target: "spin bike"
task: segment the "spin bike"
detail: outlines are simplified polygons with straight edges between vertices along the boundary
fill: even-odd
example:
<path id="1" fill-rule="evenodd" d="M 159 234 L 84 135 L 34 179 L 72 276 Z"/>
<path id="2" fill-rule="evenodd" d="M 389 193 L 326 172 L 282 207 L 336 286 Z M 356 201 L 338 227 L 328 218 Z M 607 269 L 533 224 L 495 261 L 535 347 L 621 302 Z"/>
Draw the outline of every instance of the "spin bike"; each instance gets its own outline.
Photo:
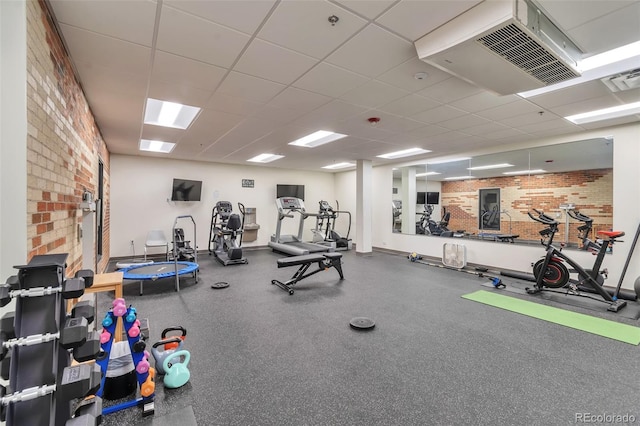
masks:
<path id="1" fill-rule="evenodd" d="M 577 295 L 592 298 L 591 296 L 580 294 L 580 285 L 602 297 L 603 301 L 609 305 L 608 311 L 617 312 L 626 305 L 626 301 L 613 297 L 602 287 L 607 274 L 606 270 L 600 271 L 607 248 L 613 245 L 617 238 L 624 236 L 625 232 L 617 231 L 599 231 L 603 241 L 598 250 L 596 258 L 592 269 L 585 269 L 576 262 L 563 253 L 564 243 L 561 243 L 559 249 L 553 245 L 553 238 L 558 229 L 559 222 L 539 210 L 534 209 L 535 215 L 531 212 L 526 212 L 531 219 L 547 226 L 548 227 L 539 232 L 542 237 L 541 244 L 546 247 L 546 255 L 532 266 L 536 282 L 534 288 L 526 288 L 527 293 L 534 294 L 543 291 L 553 291 L 544 288 L 556 289 L 568 286 L 567 294 Z M 578 273 L 578 280 L 570 280 L 570 273 L 565 262 Z"/>
<path id="2" fill-rule="evenodd" d="M 597 251 L 600 249 L 600 245 L 596 242 L 589 239 L 589 234 L 591 233 L 593 225 L 593 219 L 590 217 L 581 213 L 577 210 L 573 209 L 566 210 L 567 215 L 574 219 L 583 223 L 584 224 L 577 227 L 578 233 L 578 237 L 581 241 L 581 245 L 580 249 L 587 251 Z"/>

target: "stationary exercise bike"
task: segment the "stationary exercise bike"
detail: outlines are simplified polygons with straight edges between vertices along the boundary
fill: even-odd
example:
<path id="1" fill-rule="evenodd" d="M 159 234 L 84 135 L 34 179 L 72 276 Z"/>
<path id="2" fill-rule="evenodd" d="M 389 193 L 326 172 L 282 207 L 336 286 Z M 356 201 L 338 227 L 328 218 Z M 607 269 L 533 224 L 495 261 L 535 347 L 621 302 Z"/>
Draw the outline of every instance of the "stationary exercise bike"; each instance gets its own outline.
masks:
<path id="1" fill-rule="evenodd" d="M 212 216 L 209 241 L 209 254 L 213 254 L 219 262 L 226 266 L 232 264 L 245 264 L 249 262 L 243 255 L 241 246 L 245 213 L 245 208 L 243 204 L 237 203 L 242 216 L 232 212 L 232 204 L 228 201 L 218 201 L 214 207 L 212 212 Z"/>
<path id="2" fill-rule="evenodd" d="M 546 289 L 557 289 L 567 287 L 567 294 L 593 298 L 587 295 L 580 294 L 580 287 L 583 286 L 587 292 L 592 292 L 601 296 L 608 305 L 607 311 L 617 312 L 626 305 L 626 301 L 611 295 L 602 287 L 607 274 L 606 270 L 600 271 L 607 249 L 615 243 L 617 238 L 624 236 L 625 232 L 617 231 L 599 231 L 603 241 L 599 248 L 593 267 L 589 269 L 585 269 L 561 251 L 565 245 L 561 243 L 559 250 L 553 244 L 553 238 L 558 229 L 559 222 L 539 210 L 534 209 L 535 214 L 528 212 L 530 218 L 547 226 L 548 227 L 539 232 L 542 237 L 540 242 L 546 249 L 546 255 L 532 266 L 536 282 L 534 288 L 526 288 L 527 293 L 534 294 L 543 291 L 554 291 Z M 570 273 L 565 262 L 577 272 L 578 280 L 570 280 Z"/>
<path id="3" fill-rule="evenodd" d="M 439 223 L 430 218 L 433 212 L 433 206 L 425 203 L 424 211 L 416 225 L 416 234 L 427 234 L 438 236 L 452 236 L 453 233 L 447 228 L 450 218 L 450 214 L 443 206 L 444 213 L 440 222 Z"/>

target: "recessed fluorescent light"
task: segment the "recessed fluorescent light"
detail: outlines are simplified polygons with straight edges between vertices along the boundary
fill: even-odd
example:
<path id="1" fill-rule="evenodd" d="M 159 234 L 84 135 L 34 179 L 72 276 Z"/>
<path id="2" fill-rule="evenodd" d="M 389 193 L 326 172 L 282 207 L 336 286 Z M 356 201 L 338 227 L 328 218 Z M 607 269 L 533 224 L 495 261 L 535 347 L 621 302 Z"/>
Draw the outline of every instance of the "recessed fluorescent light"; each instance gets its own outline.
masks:
<path id="1" fill-rule="evenodd" d="M 338 169 L 350 167 L 355 165 L 354 163 L 344 162 L 340 162 L 342 163 L 337 163 L 326 166 L 324 166 L 321 168 L 328 169 Z"/>
<path id="2" fill-rule="evenodd" d="M 626 72 L 637 68 L 640 57 L 640 41 L 584 59 L 578 63 L 578 67 L 582 72 L 582 76 L 552 85 L 524 92 L 518 93 L 518 95 L 524 98 L 528 98 L 562 89 L 583 83 Z"/>
<path id="3" fill-rule="evenodd" d="M 546 173 L 546 171 L 542 169 L 534 169 L 532 170 L 524 170 L 514 171 L 504 172 L 501 174 L 508 175 L 520 175 L 533 174 Z"/>
<path id="4" fill-rule="evenodd" d="M 488 165 L 483 166 L 479 166 L 471 167 L 467 168 L 467 170 L 485 170 L 501 168 L 513 167 L 514 165 L 507 163 L 502 163 L 498 164 Z"/>
<path id="5" fill-rule="evenodd" d="M 640 51 L 640 41 L 636 41 L 636 42 L 607 51 L 584 59 L 579 62 L 578 67 L 581 71 L 586 71 L 604 66 L 630 58 L 634 56 L 637 56 Z"/>
<path id="6" fill-rule="evenodd" d="M 378 158 L 391 159 L 395 159 L 415 155 L 431 152 L 430 150 L 426 150 L 421 148 L 411 148 L 404 150 L 398 151 L 377 156 Z"/>
<path id="7" fill-rule="evenodd" d="M 283 158 L 284 156 L 282 155 L 263 153 L 247 160 L 248 161 L 250 162 L 267 163 Z"/>
<path id="8" fill-rule="evenodd" d="M 139 149 L 142 151 L 156 152 L 163 153 L 169 153 L 175 148 L 175 143 L 166 142 L 153 140 L 142 139 L 140 140 Z"/>
<path id="9" fill-rule="evenodd" d="M 320 130 L 289 143 L 289 145 L 301 146 L 306 147 L 315 147 L 346 137 L 347 135 L 332 132 L 328 131 Z"/>
<path id="10" fill-rule="evenodd" d="M 462 161 L 471 159 L 471 157 L 460 157 L 458 158 L 457 158 L 445 160 L 428 161 L 427 164 L 428 165 L 443 164 L 454 162 Z"/>
<path id="11" fill-rule="evenodd" d="M 445 180 L 456 180 L 471 179 L 476 178 L 473 176 L 458 176 L 454 177 L 449 177 L 443 179 Z"/>
<path id="12" fill-rule="evenodd" d="M 433 172 L 420 173 L 415 175 L 415 177 L 422 177 L 435 175 L 439 175 L 441 173 L 437 172 L 435 172 L 431 171 Z"/>
<path id="13" fill-rule="evenodd" d="M 191 123 L 199 112 L 201 108 L 184 105 L 177 103 L 169 102 L 148 98 L 145 111 L 144 123 L 148 124 L 181 129 L 187 129 Z"/>
<path id="14" fill-rule="evenodd" d="M 575 124 L 581 124 L 626 116 L 640 113 L 640 101 L 628 104 L 620 105 L 612 107 L 564 117 L 566 119 Z"/>

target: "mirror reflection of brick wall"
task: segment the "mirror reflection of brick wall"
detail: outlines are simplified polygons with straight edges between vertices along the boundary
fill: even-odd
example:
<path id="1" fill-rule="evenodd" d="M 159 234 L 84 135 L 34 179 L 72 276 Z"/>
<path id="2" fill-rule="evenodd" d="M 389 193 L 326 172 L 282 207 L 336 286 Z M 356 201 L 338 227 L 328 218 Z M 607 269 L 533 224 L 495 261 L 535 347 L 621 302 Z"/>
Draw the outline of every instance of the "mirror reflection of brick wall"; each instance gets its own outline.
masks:
<path id="1" fill-rule="evenodd" d="M 500 207 L 511 215 L 511 232 L 520 235 L 521 240 L 539 240 L 540 224 L 532 221 L 526 214 L 529 209 L 534 208 L 542 210 L 554 217 L 559 214 L 558 220 L 560 224 L 558 236 L 565 236 L 565 214 L 559 205 L 570 203 L 574 204 L 576 209 L 593 219 L 593 232 L 611 229 L 613 214 L 612 210 L 613 194 L 613 169 L 592 170 L 551 173 L 527 176 L 516 176 L 446 182 L 442 182 L 442 203 L 451 213 L 449 228 L 453 230 L 464 230 L 474 234 L 478 233 L 479 190 L 486 188 L 500 188 Z M 579 244 L 577 227 L 582 224 L 570 219 L 569 242 Z M 500 233 L 509 233 L 509 216 L 503 215 L 500 222 Z"/>

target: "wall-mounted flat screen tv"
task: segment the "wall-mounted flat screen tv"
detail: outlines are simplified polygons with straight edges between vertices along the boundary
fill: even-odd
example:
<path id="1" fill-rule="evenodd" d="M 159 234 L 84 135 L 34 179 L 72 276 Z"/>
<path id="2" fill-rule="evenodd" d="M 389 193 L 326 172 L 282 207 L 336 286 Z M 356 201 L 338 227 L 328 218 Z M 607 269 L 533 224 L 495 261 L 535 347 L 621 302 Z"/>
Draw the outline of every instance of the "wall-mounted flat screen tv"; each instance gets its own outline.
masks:
<path id="1" fill-rule="evenodd" d="M 276 193 L 277 198 L 286 197 L 294 197 L 299 199 L 304 200 L 305 190 L 304 185 L 277 184 Z"/>
<path id="2" fill-rule="evenodd" d="M 427 192 L 426 195 L 426 204 L 435 205 L 439 204 L 439 192 Z"/>
<path id="3" fill-rule="evenodd" d="M 416 203 L 417 204 L 425 204 L 426 202 L 426 192 L 417 192 Z"/>
<path id="4" fill-rule="evenodd" d="M 171 200 L 174 201 L 200 201 L 201 199 L 202 181 L 198 181 L 183 179 L 174 178 L 173 180 Z"/>

